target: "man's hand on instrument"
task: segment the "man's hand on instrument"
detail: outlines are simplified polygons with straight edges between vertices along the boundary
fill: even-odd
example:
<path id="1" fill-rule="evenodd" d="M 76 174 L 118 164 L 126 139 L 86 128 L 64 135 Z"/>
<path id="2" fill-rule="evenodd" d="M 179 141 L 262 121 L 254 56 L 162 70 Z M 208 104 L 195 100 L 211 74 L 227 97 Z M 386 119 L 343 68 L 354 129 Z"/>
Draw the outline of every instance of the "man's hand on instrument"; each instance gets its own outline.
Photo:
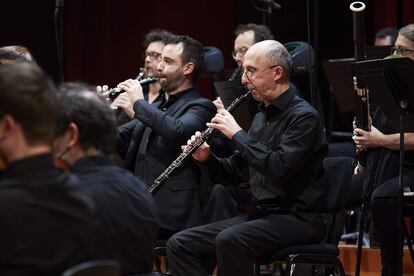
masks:
<path id="1" fill-rule="evenodd" d="M 209 158 L 210 152 L 210 147 L 205 141 L 192 155 L 192 157 L 196 160 L 201 162 L 205 161 Z M 194 136 L 193 134 L 190 139 L 187 141 L 187 145 L 184 145 L 181 147 L 184 152 L 186 150 L 188 146 L 193 145 L 196 141 L 200 139 L 201 135 L 201 132 L 197 131 Z"/>
<path id="2" fill-rule="evenodd" d="M 127 93 L 121 93 L 113 102 L 111 105 L 113 107 L 120 108 L 126 113 L 129 118 L 132 118 L 134 115 L 133 105 L 132 105 L 129 97 Z"/>
<path id="3" fill-rule="evenodd" d="M 216 100 L 213 101 L 213 103 L 216 107 L 217 111 L 218 112 L 225 109 L 224 105 L 219 96 L 218 98 L 217 96 Z"/>
<path id="4" fill-rule="evenodd" d="M 101 86 L 97 86 L 96 88 L 96 92 L 99 94 L 103 93 L 107 91 L 108 91 L 109 88 L 108 85 L 105 85 Z"/>
<path id="5" fill-rule="evenodd" d="M 120 83 L 117 87 L 121 89 L 126 91 L 129 97 L 130 101 L 132 105 L 138 100 L 140 99 L 144 99 L 143 91 L 141 86 L 139 82 L 137 80 L 129 79 L 125 81 Z"/>
<path id="6" fill-rule="evenodd" d="M 216 115 L 211 121 L 211 123 L 207 123 L 207 126 L 210 127 L 214 128 L 218 130 L 224 134 L 227 138 L 232 139 L 233 135 L 237 132 L 243 129 L 239 126 L 234 118 L 227 110 L 223 109 L 223 110 L 218 111 Z"/>
<path id="7" fill-rule="evenodd" d="M 371 126 L 371 131 L 365 131 L 361 129 L 357 128 L 354 129 L 354 134 L 353 138 L 355 143 L 358 150 L 361 151 L 367 148 L 380 147 L 382 148 L 385 137 L 385 135 L 373 126 Z"/>

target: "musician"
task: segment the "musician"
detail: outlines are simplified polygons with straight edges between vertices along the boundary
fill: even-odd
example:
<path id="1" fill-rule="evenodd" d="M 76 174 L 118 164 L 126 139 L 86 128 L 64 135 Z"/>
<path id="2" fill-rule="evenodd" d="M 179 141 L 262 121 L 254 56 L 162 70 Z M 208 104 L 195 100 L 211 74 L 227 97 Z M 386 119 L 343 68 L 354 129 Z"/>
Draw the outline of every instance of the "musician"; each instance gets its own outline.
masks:
<path id="1" fill-rule="evenodd" d="M 219 184 L 213 185 L 210 195 L 208 203 L 204 209 L 205 222 L 207 223 L 228 218 L 235 216 L 240 212 L 244 212 L 249 207 L 251 196 L 251 192 L 246 182 L 243 188 L 226 186 Z M 234 32 L 235 37 L 234 44 L 234 48 L 232 56 L 238 66 L 233 72 L 229 80 L 233 81 L 237 80 L 241 82 L 242 73 L 242 65 L 246 51 L 254 44 L 260 41 L 273 39 L 274 37 L 271 31 L 267 26 L 252 23 L 238 25 Z M 219 132 L 215 132 L 210 139 L 210 145 L 218 156 L 223 157 L 227 157 L 231 155 L 234 150 L 234 144 Z M 257 108 L 258 102 L 251 98 L 247 99 L 250 113 L 252 117 L 258 112 Z M 218 110 L 223 109 L 224 105 L 219 97 L 213 102 Z"/>
<path id="2" fill-rule="evenodd" d="M 323 192 L 314 179 L 320 176 L 322 160 L 326 151 L 326 144 L 322 125 L 317 111 L 305 101 L 299 98 L 288 84 L 292 65 L 291 57 L 282 44 L 273 40 L 265 40 L 254 45 L 246 52 L 243 64 L 244 70 L 242 81 L 252 93 L 253 97 L 260 102 L 260 111 L 256 116 L 248 133 L 242 130 L 228 111 L 221 111 L 207 125 L 218 130 L 235 143 L 238 151 L 228 159 L 220 159 L 210 152 L 208 144 L 203 145 L 193 154 L 193 158 L 208 167 L 212 179 L 228 185 L 236 185 L 240 182 L 250 180 L 256 206 L 247 217 L 235 217 L 230 219 L 185 230 L 174 235 L 168 242 L 168 258 L 173 275 L 210 275 L 212 267 L 206 267 L 207 261 L 213 261 L 214 255 L 217 259 L 219 275 L 253 275 L 253 259 L 293 244 L 310 243 L 319 243 L 325 234 L 325 223 L 320 215 L 312 212 L 312 208 L 318 204 Z M 192 144 L 201 133 L 196 133 L 187 143 Z"/>
<path id="3" fill-rule="evenodd" d="M 124 158 L 126 167 L 145 182 L 149 187 L 154 181 L 181 153 L 181 146 L 195 131 L 205 129 L 205 124 L 215 115 L 216 109 L 212 102 L 201 97 L 195 85 L 201 70 L 203 61 L 203 47 L 199 42 L 187 36 L 177 36 L 163 48 L 161 61 L 158 65 L 161 87 L 165 94 L 164 99 L 156 104 L 150 104 L 145 101 L 141 87 L 136 80 L 129 80 L 118 86 L 127 92 L 134 109 L 134 119 L 130 122 L 119 127 L 118 139 L 119 153 Z M 200 174 L 198 167 L 190 160 L 184 162 L 155 196 L 155 211 L 161 227 L 160 237 L 169 237 L 170 233 L 199 224 L 201 208 L 199 189 L 198 185 Z"/>
<path id="4" fill-rule="evenodd" d="M 174 36 L 173 34 L 165 30 L 156 29 L 151 31 L 146 35 L 144 40 L 143 45 L 145 49 L 145 55 L 143 73 L 142 78 L 154 77 L 158 74 L 157 67 L 161 59 L 161 54 L 164 47 Z M 159 81 L 157 81 L 147 86 L 143 87 L 144 98 L 150 103 L 156 102 L 162 100 L 164 92 L 161 89 L 161 85 Z M 129 118 L 133 118 L 133 108 L 130 103 L 129 98 L 127 94 L 122 94 L 114 100 L 112 105 L 120 108 L 127 114 Z"/>
<path id="5" fill-rule="evenodd" d="M 115 119 L 108 104 L 96 95 L 91 88 L 85 85 L 74 83 L 67 83 L 60 86 L 59 106 L 53 152 L 57 158 L 68 165 L 72 173 L 76 175 L 95 201 L 94 242 L 92 254 L 92 259 L 116 259 L 121 265 L 122 273 L 126 275 L 149 272 L 152 270 L 152 250 L 155 245 L 157 238 L 158 225 L 155 217 L 153 197 L 148 191 L 144 183 L 136 178 L 132 173 L 113 164 L 108 156 L 113 153 L 116 143 L 116 130 Z"/>
<path id="6" fill-rule="evenodd" d="M 398 216 L 398 209 L 401 203 L 398 196 L 399 188 L 398 174 L 399 172 L 399 161 L 400 133 L 388 133 L 384 127 L 386 127 L 385 116 L 382 120 L 381 125 L 372 126 L 370 133 L 358 128 L 354 130 L 356 134 L 354 138 L 357 149 L 360 150 L 369 149 L 368 154 L 368 160 L 375 159 L 375 170 L 366 172 L 371 176 L 365 182 L 372 183 L 373 187 L 365 187 L 368 193 L 372 192 L 370 203 L 370 207 L 374 229 L 374 233 L 381 249 L 382 275 L 401 275 L 402 269 L 401 265 L 402 261 L 402 255 L 403 239 L 401 235 L 403 229 L 399 229 L 401 217 Z M 395 45 L 394 55 L 409 57 L 414 60 L 414 24 L 410 24 L 400 29 Z M 405 149 L 404 178 L 403 182 L 405 187 L 414 188 L 414 133 L 406 133 L 404 144 Z"/>
<path id="7" fill-rule="evenodd" d="M 398 36 L 398 29 L 394 27 L 386 27 L 377 31 L 375 37 L 374 45 L 377 46 L 393 46 Z"/>
<path id="8" fill-rule="evenodd" d="M 56 89 L 52 82 L 40 68 L 28 63 L 13 63 L 0 65 L 0 159 L 5 160 L 6 170 L 0 182 L 0 275 L 60 275 L 67 268 L 90 258 L 92 235 L 92 201 L 73 175 L 65 174 L 54 167 L 50 150 L 56 119 Z"/>
<path id="9" fill-rule="evenodd" d="M 235 70 L 229 80 L 241 79 L 242 75 L 242 67 L 245 54 L 250 47 L 254 44 L 261 41 L 265 40 L 269 40 L 274 38 L 272 32 L 267 26 L 253 23 L 247 24 L 241 24 L 235 29 L 234 33 L 236 37 L 234 43 L 234 49 L 232 53 L 233 58 L 239 67 Z"/>

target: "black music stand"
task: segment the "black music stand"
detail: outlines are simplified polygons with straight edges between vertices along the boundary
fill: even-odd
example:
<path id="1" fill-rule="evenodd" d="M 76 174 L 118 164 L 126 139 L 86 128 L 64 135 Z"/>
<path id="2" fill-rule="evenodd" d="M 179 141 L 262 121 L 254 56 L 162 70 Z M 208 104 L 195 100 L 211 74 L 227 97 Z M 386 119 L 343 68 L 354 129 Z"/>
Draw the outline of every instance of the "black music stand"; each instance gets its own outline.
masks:
<path id="1" fill-rule="evenodd" d="M 226 108 L 237 98 L 243 95 L 247 92 L 247 88 L 239 81 L 241 80 L 235 79 L 237 80 L 214 82 L 214 86 L 216 90 L 218 95 Z M 234 110 L 232 114 L 237 122 L 243 129 L 247 131 L 250 127 L 252 120 L 254 116 L 257 112 L 257 108 L 258 102 L 250 97 L 240 104 L 238 108 Z"/>
<path id="2" fill-rule="evenodd" d="M 399 195 L 401 203 L 397 215 L 400 218 L 401 228 L 408 234 L 403 221 L 402 208 L 404 188 L 403 178 L 404 156 L 404 135 L 405 131 L 414 132 L 414 61 L 408 58 L 390 58 L 387 59 L 363 61 L 352 64 L 352 69 L 359 82 L 361 82 L 362 86 L 368 88 L 371 98 L 380 106 L 382 110 L 390 120 L 390 124 L 395 128 L 395 131 L 400 133 L 400 156 L 399 179 Z M 359 269 L 361 257 L 362 244 L 358 242 L 358 249 L 356 275 L 359 275 Z M 414 253 L 412 247 L 411 240 L 407 238 L 411 256 L 414 261 Z M 402 271 L 402 250 L 401 252 L 401 273 Z"/>

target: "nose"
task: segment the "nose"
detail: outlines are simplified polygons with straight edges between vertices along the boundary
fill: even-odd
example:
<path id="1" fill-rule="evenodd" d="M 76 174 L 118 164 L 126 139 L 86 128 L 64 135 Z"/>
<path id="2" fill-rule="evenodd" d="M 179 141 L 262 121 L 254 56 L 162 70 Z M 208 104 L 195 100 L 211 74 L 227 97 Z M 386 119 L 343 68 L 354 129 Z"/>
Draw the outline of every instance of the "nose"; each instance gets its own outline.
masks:
<path id="1" fill-rule="evenodd" d="M 160 61 L 157 66 L 157 70 L 158 72 L 162 72 L 162 71 L 164 68 L 164 62 L 162 61 Z"/>
<path id="2" fill-rule="evenodd" d="M 243 59 L 244 55 L 240 53 L 237 53 L 235 57 L 234 58 L 234 59 L 239 66 L 241 66 L 243 62 Z"/>
<path id="3" fill-rule="evenodd" d="M 249 80 L 246 74 L 245 75 L 245 71 L 243 71 L 241 81 L 243 85 L 245 85 L 249 84 Z"/>

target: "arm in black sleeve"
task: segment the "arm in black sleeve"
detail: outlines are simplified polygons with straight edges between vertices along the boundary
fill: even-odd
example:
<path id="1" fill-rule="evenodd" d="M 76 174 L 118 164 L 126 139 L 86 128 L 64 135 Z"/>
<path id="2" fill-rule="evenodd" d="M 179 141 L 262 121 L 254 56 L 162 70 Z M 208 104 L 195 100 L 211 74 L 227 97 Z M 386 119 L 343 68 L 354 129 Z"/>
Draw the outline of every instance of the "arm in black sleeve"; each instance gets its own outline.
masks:
<path id="1" fill-rule="evenodd" d="M 132 120 L 118 127 L 117 140 L 117 151 L 120 156 L 124 159 L 126 155 L 131 139 L 134 129 L 138 122 L 137 118 Z"/>
<path id="2" fill-rule="evenodd" d="M 241 183 L 248 181 L 248 168 L 247 163 L 243 160 L 238 152 L 237 152 L 228 158 L 219 158 L 211 152 L 209 159 L 201 164 L 205 165 L 208 170 L 210 178 L 214 183 L 219 183 L 225 185 L 236 186 Z"/>
<path id="3" fill-rule="evenodd" d="M 216 112 L 216 108 L 212 102 L 206 99 L 199 99 L 192 101 L 188 106 L 186 112 L 177 118 L 169 115 L 143 100 L 137 100 L 134 104 L 135 117 L 145 124 L 162 137 L 182 142 L 186 140 L 197 131 L 203 131 L 206 127 L 206 123 L 210 121 Z"/>

